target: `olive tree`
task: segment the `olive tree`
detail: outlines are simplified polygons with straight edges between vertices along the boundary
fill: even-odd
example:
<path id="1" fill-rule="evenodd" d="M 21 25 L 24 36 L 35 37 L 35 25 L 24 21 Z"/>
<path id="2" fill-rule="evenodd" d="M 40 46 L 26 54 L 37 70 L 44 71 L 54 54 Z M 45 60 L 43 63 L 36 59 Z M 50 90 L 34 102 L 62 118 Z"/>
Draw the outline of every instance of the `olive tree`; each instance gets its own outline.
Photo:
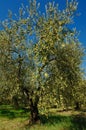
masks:
<path id="1" fill-rule="evenodd" d="M 67 104 L 72 100 L 73 95 L 73 91 L 76 85 L 81 77 L 81 68 L 80 70 L 81 59 L 83 55 L 83 50 L 78 41 L 77 36 L 76 30 L 69 27 L 73 20 L 73 16 L 74 16 L 77 9 L 77 2 L 75 1 L 68 2 L 64 10 L 59 10 L 58 5 L 49 2 L 46 6 L 44 13 L 40 13 L 39 4 L 37 4 L 36 0 L 29 1 L 29 6 L 24 7 L 23 4 L 19 11 L 19 15 L 14 18 L 11 11 L 9 13 L 9 19 L 1 23 L 2 29 L 0 33 L 0 68 L 2 72 L 3 76 L 1 82 L 2 91 L 3 90 L 7 92 L 6 89 L 9 89 L 9 96 L 11 99 L 17 95 L 18 96 L 27 99 L 31 115 L 30 122 L 35 123 L 40 120 L 39 116 L 39 112 L 38 108 L 44 107 L 44 106 L 49 104 L 49 106 L 57 102 L 58 104 L 62 103 Z"/>

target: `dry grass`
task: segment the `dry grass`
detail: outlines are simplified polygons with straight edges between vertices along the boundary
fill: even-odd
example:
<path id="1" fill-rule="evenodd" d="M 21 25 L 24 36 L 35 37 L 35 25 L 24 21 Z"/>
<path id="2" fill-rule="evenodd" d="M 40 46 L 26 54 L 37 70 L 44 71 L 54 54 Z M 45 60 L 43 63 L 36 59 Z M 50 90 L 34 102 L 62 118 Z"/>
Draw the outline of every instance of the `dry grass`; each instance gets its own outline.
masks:
<path id="1" fill-rule="evenodd" d="M 15 119 L 11 119 L 11 120 L 4 117 L 2 118 L 0 118 L 0 130 L 25 130 L 24 125 L 25 127 L 25 119 L 21 119 L 19 118 Z"/>

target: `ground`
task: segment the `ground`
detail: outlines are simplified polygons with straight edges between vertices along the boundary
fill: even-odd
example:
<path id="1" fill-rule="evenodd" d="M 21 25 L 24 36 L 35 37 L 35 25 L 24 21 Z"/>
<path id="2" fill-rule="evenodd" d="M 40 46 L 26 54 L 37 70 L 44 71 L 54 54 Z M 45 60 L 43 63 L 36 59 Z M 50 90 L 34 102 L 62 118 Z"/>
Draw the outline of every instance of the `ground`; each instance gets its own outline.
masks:
<path id="1" fill-rule="evenodd" d="M 85 109 L 84 111 L 72 111 L 74 110 L 65 111 L 54 109 L 50 110 L 50 111 L 47 117 L 43 115 L 41 116 L 42 124 L 32 125 L 34 126 L 28 126 L 29 114 L 30 113 L 22 109 L 16 110 L 9 106 L 3 105 L 4 106 L 0 106 L 0 130 L 86 130 L 86 113 Z"/>

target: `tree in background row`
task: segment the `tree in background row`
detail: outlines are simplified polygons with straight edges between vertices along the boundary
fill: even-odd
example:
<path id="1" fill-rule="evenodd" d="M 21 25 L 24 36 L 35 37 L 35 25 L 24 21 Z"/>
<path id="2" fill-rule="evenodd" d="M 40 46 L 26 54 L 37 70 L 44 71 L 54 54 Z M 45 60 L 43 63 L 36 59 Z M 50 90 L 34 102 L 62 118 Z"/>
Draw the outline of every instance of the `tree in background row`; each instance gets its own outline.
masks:
<path id="1" fill-rule="evenodd" d="M 36 0 L 32 0 L 29 2 L 29 6 L 24 7 L 23 4 L 19 11 L 19 15 L 14 18 L 11 11 L 9 13 L 9 19 L 1 23 L 0 40 L 0 72 L 1 76 L 0 83 L 0 96 L 1 94 L 0 100 L 4 99 L 8 99 L 12 101 L 15 100 L 16 105 L 18 105 L 17 99 L 22 99 L 23 102 L 27 102 L 31 113 L 30 123 L 35 123 L 40 120 L 39 115 L 39 110 L 55 105 L 59 106 L 63 105 L 67 107 L 73 105 L 79 101 L 80 94 L 83 95 L 83 91 L 79 93 L 80 84 L 82 81 L 82 76 L 83 76 L 80 65 L 81 65 L 84 52 L 77 38 L 77 33 L 76 29 L 70 27 L 69 25 L 73 22 L 73 18 L 77 9 L 77 2 L 75 1 L 68 2 L 64 10 L 59 10 L 58 6 L 53 3 L 48 3 L 45 8 L 45 13 L 40 12 L 40 4 L 37 3 Z M 81 101 L 83 100 L 83 96 L 82 96 Z M 75 96 L 78 95 L 79 97 Z"/>

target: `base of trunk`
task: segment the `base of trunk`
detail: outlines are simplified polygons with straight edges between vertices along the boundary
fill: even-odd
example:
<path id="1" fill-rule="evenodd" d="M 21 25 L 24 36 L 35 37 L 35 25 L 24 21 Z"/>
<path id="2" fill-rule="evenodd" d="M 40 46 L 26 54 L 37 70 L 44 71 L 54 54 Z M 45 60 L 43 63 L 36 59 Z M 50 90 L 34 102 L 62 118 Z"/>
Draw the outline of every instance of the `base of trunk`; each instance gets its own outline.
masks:
<path id="1" fill-rule="evenodd" d="M 40 117 L 38 116 L 36 117 L 30 117 L 29 124 L 29 125 L 36 124 L 40 124 L 41 122 Z"/>

